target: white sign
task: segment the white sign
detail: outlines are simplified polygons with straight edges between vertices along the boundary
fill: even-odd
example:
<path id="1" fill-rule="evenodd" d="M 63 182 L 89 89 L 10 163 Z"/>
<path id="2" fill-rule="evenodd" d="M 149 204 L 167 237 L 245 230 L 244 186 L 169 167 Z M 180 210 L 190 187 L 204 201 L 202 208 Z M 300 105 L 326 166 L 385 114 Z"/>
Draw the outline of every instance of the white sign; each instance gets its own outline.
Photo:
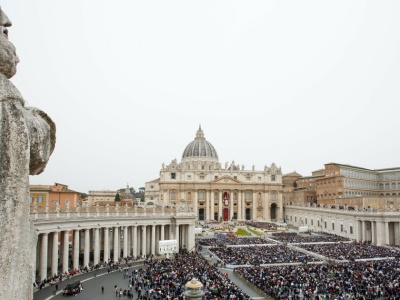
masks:
<path id="1" fill-rule="evenodd" d="M 162 254 L 174 253 L 178 253 L 178 245 L 177 240 L 160 240 L 159 243 L 159 253 Z"/>

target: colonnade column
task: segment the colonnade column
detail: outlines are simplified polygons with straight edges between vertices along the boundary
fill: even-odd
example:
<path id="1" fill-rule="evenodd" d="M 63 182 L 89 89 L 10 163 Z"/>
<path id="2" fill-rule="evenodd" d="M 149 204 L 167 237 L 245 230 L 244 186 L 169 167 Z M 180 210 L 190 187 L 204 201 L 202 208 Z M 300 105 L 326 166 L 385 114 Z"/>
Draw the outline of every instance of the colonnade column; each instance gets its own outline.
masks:
<path id="1" fill-rule="evenodd" d="M 242 192 L 240 191 L 238 191 L 238 218 L 237 216 L 238 220 L 239 220 L 243 219 L 242 214 L 242 198 L 241 196 Z"/>
<path id="2" fill-rule="evenodd" d="M 151 238 L 151 255 L 155 255 L 155 242 L 156 238 L 155 240 L 156 226 L 154 225 L 152 225 Z"/>
<path id="3" fill-rule="evenodd" d="M 64 231 L 63 234 L 63 248 L 62 267 L 62 272 L 68 272 L 69 267 L 68 263 L 69 253 L 69 231 Z"/>
<path id="4" fill-rule="evenodd" d="M 58 275 L 58 232 L 53 232 L 53 236 L 52 251 L 52 258 L 51 271 L 51 275 Z"/>
<path id="5" fill-rule="evenodd" d="M 210 191 L 210 207 L 211 205 L 210 214 L 211 212 L 210 220 L 214 220 L 214 216 L 215 212 L 214 214 L 215 204 L 214 193 Z"/>
<path id="6" fill-rule="evenodd" d="M 233 219 L 234 211 L 233 199 L 232 190 L 229 191 L 230 199 L 230 209 L 229 220 L 232 220 Z"/>
<path id="7" fill-rule="evenodd" d="M 146 250 L 146 225 L 142 225 L 142 256 L 145 257 L 147 253 Z"/>
<path id="8" fill-rule="evenodd" d="M 400 222 L 395 222 L 394 225 L 394 243 L 395 245 L 399 245 L 400 243 Z"/>
<path id="9" fill-rule="evenodd" d="M 206 210 L 205 219 L 206 221 L 210 220 L 210 200 L 209 202 L 210 191 L 208 190 L 206 190 Z"/>
<path id="10" fill-rule="evenodd" d="M 279 210 L 278 221 L 282 222 L 283 220 L 283 196 L 282 192 L 279 192 L 278 195 Z"/>
<path id="11" fill-rule="evenodd" d="M 194 248 L 195 244 L 195 238 L 194 229 L 194 225 L 188 225 L 187 236 L 188 251 L 192 250 Z"/>
<path id="12" fill-rule="evenodd" d="M 48 248 L 48 233 L 45 233 L 41 234 L 41 242 L 40 261 L 40 280 L 43 280 L 47 278 L 47 268 Z"/>
<path id="13" fill-rule="evenodd" d="M 124 226 L 123 241 L 124 239 L 123 244 L 123 256 L 125 259 L 128 255 L 128 226 Z"/>
<path id="14" fill-rule="evenodd" d="M 104 233 L 104 242 L 103 249 L 104 247 L 103 261 L 107 263 L 108 263 L 109 257 L 109 229 L 110 228 L 106 227 L 103 229 Z"/>
<path id="15" fill-rule="evenodd" d="M 361 238 L 363 242 L 366 240 L 366 225 L 365 221 L 361 221 Z"/>
<path id="16" fill-rule="evenodd" d="M 119 250 L 120 237 L 119 236 L 119 227 L 114 227 L 114 239 L 113 256 L 114 262 L 117 262 L 119 258 L 120 255 Z"/>
<path id="17" fill-rule="evenodd" d="M 384 233 L 385 241 L 385 245 L 389 245 L 390 243 L 390 235 L 389 226 L 389 222 L 385 221 L 384 224 Z"/>
<path id="18" fill-rule="evenodd" d="M 160 240 L 165 240 L 165 225 L 161 225 L 161 229 Z"/>
<path id="19" fill-rule="evenodd" d="M 132 254 L 135 259 L 137 256 L 137 226 L 135 225 L 133 226 L 132 227 Z"/>
<path id="20" fill-rule="evenodd" d="M 376 244 L 376 225 L 375 221 L 371 221 L 371 242 L 372 244 Z"/>
<path id="21" fill-rule="evenodd" d="M 180 225 L 176 224 L 175 231 L 175 239 L 177 240 L 178 250 L 179 250 L 180 245 L 179 230 L 179 226 Z"/>
<path id="22" fill-rule="evenodd" d="M 376 231 L 377 239 L 376 244 L 377 246 L 381 246 L 383 241 L 381 240 L 383 240 L 382 233 L 383 226 L 383 222 L 379 221 L 377 221 L 376 224 Z"/>
<path id="23" fill-rule="evenodd" d="M 257 192 L 253 191 L 252 198 L 252 219 L 255 220 L 256 218 L 257 209 L 256 204 L 257 203 L 256 200 L 256 193 Z"/>
<path id="24" fill-rule="evenodd" d="M 198 190 L 195 190 L 194 193 L 194 213 L 196 218 L 200 217 L 199 216 L 198 207 Z"/>
<path id="25" fill-rule="evenodd" d="M 97 265 L 100 261 L 100 245 L 99 232 L 99 228 L 95 228 L 94 231 L 94 265 Z"/>
<path id="26" fill-rule="evenodd" d="M 84 244 L 84 261 L 83 263 L 84 267 L 88 266 L 89 264 L 90 245 L 90 229 L 85 229 Z"/>
<path id="27" fill-rule="evenodd" d="M 219 193 L 218 204 L 219 202 L 218 206 L 219 204 L 218 220 L 221 220 L 222 216 L 222 190 L 219 190 Z"/>
<path id="28" fill-rule="evenodd" d="M 78 230 L 74 230 L 73 233 L 74 233 L 73 250 L 73 269 L 78 269 L 79 267 L 79 237 L 80 231 Z"/>

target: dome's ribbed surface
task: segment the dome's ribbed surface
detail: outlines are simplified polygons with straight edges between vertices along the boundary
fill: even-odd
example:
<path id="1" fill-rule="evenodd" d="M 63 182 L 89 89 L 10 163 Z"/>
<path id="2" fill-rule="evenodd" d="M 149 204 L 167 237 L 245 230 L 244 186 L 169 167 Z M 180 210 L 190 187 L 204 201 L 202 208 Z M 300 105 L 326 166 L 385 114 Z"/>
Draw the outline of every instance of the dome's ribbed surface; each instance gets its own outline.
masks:
<path id="1" fill-rule="evenodd" d="M 182 159 L 190 157 L 207 157 L 214 158 L 218 161 L 218 156 L 216 151 L 212 144 L 210 143 L 204 138 L 204 134 L 201 128 L 200 126 L 196 134 L 196 138 L 192 142 L 188 144 L 183 153 L 182 158 Z"/>

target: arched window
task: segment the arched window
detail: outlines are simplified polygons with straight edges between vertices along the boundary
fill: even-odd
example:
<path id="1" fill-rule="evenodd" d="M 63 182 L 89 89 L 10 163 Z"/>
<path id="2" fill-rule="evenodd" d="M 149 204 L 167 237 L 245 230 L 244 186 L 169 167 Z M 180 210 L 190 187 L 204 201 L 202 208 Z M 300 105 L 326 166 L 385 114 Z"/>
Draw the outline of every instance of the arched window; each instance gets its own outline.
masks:
<path id="1" fill-rule="evenodd" d="M 238 200 L 238 195 L 239 194 L 235 193 L 233 195 L 233 200 Z"/>
<path id="2" fill-rule="evenodd" d="M 391 185 L 391 189 L 394 189 L 392 190 L 396 189 L 396 183 L 392 183 Z"/>
<path id="3" fill-rule="evenodd" d="M 199 194 L 199 200 L 204 200 L 204 191 L 200 191 Z"/>
<path id="4" fill-rule="evenodd" d="M 214 194 L 214 200 L 218 200 L 218 194 L 216 191 Z"/>
<path id="5" fill-rule="evenodd" d="M 251 196 L 250 192 L 246 192 L 245 194 L 245 198 L 246 200 L 250 200 L 251 199 L 250 196 Z"/>
<path id="6" fill-rule="evenodd" d="M 389 183 L 386 183 L 385 185 L 385 189 L 388 189 L 386 190 L 390 189 L 390 187 Z"/>

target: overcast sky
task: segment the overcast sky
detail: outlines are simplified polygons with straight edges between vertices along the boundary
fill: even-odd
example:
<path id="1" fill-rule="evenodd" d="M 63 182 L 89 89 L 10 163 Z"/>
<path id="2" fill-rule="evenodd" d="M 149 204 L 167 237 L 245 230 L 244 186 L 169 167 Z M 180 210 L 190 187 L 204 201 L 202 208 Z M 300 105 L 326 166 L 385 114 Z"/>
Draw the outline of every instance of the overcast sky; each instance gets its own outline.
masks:
<path id="1" fill-rule="evenodd" d="M 63 183 L 80 192 L 101 189 L 114 190 L 129 185 L 137 188 L 158 177 L 162 162 L 168 163 L 175 158 L 179 161 L 186 145 L 193 140 L 200 123 L 207 139 L 216 149 L 221 163 L 234 161 L 250 169 L 253 163 L 258 170 L 274 162 L 286 173 L 296 171 L 305 176 L 329 162 L 355 165 L 369 169 L 399 167 L 400 49 L 400 1 L 197 1 L 3 0 L 0 5 L 14 24 L 9 30 L 9 39 L 14 43 L 21 61 L 16 75 L 12 80 L 30 106 L 36 106 L 49 114 L 57 125 L 57 142 L 55 150 L 44 173 L 30 178 L 32 184 Z"/>

